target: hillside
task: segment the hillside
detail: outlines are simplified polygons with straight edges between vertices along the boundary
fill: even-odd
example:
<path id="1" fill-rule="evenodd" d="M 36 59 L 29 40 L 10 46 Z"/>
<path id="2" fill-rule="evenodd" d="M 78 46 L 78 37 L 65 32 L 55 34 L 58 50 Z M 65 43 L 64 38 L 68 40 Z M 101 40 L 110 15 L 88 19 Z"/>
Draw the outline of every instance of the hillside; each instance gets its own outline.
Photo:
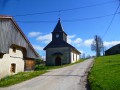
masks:
<path id="1" fill-rule="evenodd" d="M 95 59 L 93 67 L 89 75 L 89 77 L 88 77 L 91 89 L 92 90 L 120 90 L 120 54 L 116 55 L 108 56 L 100 57 Z"/>

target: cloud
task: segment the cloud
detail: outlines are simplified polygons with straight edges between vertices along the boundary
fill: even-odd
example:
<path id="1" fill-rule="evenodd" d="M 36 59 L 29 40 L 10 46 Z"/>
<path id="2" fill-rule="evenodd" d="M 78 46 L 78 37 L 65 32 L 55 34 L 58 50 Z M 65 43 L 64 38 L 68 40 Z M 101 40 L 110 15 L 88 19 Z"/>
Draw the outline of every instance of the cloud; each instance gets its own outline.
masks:
<path id="1" fill-rule="evenodd" d="M 79 50 L 82 55 L 84 52 L 85 51 Z"/>
<path id="2" fill-rule="evenodd" d="M 84 41 L 83 44 L 84 45 L 90 47 L 93 41 L 93 39 L 88 39 Z"/>
<path id="3" fill-rule="evenodd" d="M 81 45 L 82 39 L 80 38 L 76 38 L 76 35 L 68 35 L 67 40 L 68 43 L 74 45 L 78 47 Z"/>
<path id="4" fill-rule="evenodd" d="M 46 44 L 48 44 L 52 39 L 52 34 L 45 34 L 47 35 L 42 35 L 36 38 L 38 39 L 35 39 Z"/>
<path id="5" fill-rule="evenodd" d="M 35 50 L 42 51 L 43 49 L 44 48 L 38 45 L 31 45 L 33 46 Z"/>
<path id="6" fill-rule="evenodd" d="M 75 38 L 77 36 L 75 35 L 68 35 L 67 37 L 71 39 L 71 38 Z"/>
<path id="7" fill-rule="evenodd" d="M 70 45 L 72 43 L 72 39 L 76 37 L 76 35 L 68 35 L 67 37 L 67 41 Z"/>
<path id="8" fill-rule="evenodd" d="M 27 35 L 30 37 L 35 37 L 41 34 L 40 32 L 31 32 Z"/>
<path id="9" fill-rule="evenodd" d="M 74 41 L 75 44 L 80 44 L 83 40 L 80 38 L 76 38 Z"/>
<path id="10" fill-rule="evenodd" d="M 41 58 L 45 61 L 46 60 L 46 56 L 41 56 Z"/>
<path id="11" fill-rule="evenodd" d="M 110 47 L 115 45 L 120 44 L 120 41 L 111 41 L 109 42 L 105 41 L 103 42 L 105 47 Z M 85 46 L 86 46 L 90 47 L 93 41 L 93 39 L 88 39 L 84 41 L 83 44 Z"/>
<path id="12" fill-rule="evenodd" d="M 67 41 L 70 45 L 72 41 L 70 38 L 67 38 Z"/>
<path id="13" fill-rule="evenodd" d="M 110 42 L 104 41 L 104 46 L 106 47 L 110 47 L 115 45 L 120 44 L 120 41 L 112 41 Z"/>

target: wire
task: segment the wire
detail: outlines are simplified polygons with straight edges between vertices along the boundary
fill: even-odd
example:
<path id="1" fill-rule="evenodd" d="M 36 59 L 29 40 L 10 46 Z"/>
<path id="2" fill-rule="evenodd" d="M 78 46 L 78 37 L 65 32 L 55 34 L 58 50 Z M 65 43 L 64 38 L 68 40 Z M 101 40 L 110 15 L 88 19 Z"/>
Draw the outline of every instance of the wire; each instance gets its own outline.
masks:
<path id="1" fill-rule="evenodd" d="M 110 15 L 106 15 L 94 17 L 86 18 L 80 19 L 68 20 L 61 20 L 64 22 L 72 22 L 81 21 L 90 20 L 102 18 L 112 16 L 115 14 L 108 14 Z M 120 12 L 116 13 L 119 14 Z"/>
<path id="2" fill-rule="evenodd" d="M 64 12 L 68 11 L 77 10 L 83 8 L 93 7 L 102 5 L 112 3 L 116 1 L 114 0 L 115 1 L 110 1 L 96 4 L 85 6 L 73 8 L 65 9 L 58 10 L 45 12 L 31 13 L 27 14 L 15 15 L 12 17 L 24 16 L 37 15 L 44 14 L 55 13 L 60 12 Z"/>
<path id="3" fill-rule="evenodd" d="M 60 20 L 63 22 L 74 22 L 81 21 L 90 20 L 102 18 L 112 16 L 115 14 L 110 14 L 108 15 L 99 16 L 87 18 L 76 19 L 68 20 Z M 16 22 L 27 23 L 53 23 L 57 21 L 18 21 Z M 120 12 L 117 12 L 119 13 L 115 13 L 118 14 L 120 13 Z"/>
<path id="4" fill-rule="evenodd" d="M 18 21 L 16 22 L 25 23 L 55 23 L 57 21 Z"/>
<path id="5" fill-rule="evenodd" d="M 107 30 L 105 31 L 105 33 L 104 33 L 102 38 L 104 38 L 108 31 L 108 32 L 113 22 L 119 8 L 120 7 L 120 2 L 119 2 L 119 4 L 116 10 L 116 9 L 114 14 L 107 28 Z M 120 0 L 119 0 L 120 1 Z"/>

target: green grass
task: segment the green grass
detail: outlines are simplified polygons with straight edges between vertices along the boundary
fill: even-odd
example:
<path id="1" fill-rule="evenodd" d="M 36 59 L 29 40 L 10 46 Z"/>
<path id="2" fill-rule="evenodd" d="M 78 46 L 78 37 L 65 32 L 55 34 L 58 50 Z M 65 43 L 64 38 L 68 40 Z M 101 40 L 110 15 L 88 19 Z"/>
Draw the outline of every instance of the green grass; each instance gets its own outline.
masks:
<path id="1" fill-rule="evenodd" d="M 93 67 L 89 75 L 89 77 L 88 77 L 91 89 L 92 90 L 120 90 L 120 54 L 116 55 L 109 56 L 99 57 L 95 59 Z"/>
<path id="2" fill-rule="evenodd" d="M 36 71 L 28 72 L 21 72 L 17 74 L 10 76 L 8 76 L 0 80 L 0 87 L 5 87 L 9 86 L 22 82 L 33 78 L 45 73 L 49 71 L 48 70 L 60 68 L 72 65 L 78 63 L 82 62 L 84 60 L 80 60 L 72 64 L 68 64 L 59 66 L 48 66 L 40 65 L 36 67 Z"/>
<path id="3" fill-rule="evenodd" d="M 19 83 L 30 79 L 45 73 L 46 72 L 48 71 L 41 70 L 43 71 L 39 71 L 25 72 L 21 72 L 17 74 L 10 76 L 8 76 L 0 80 L 0 87 L 5 87 Z"/>

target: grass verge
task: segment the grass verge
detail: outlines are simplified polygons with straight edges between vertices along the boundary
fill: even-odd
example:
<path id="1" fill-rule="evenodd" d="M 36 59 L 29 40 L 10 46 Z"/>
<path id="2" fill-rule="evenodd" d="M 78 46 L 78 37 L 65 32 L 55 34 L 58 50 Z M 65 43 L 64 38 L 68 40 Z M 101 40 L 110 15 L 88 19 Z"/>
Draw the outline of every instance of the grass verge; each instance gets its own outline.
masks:
<path id="1" fill-rule="evenodd" d="M 83 61 L 84 60 L 80 60 L 74 63 L 70 64 L 69 64 L 58 66 L 48 66 L 42 65 L 36 66 L 36 70 L 31 72 L 21 72 L 17 74 L 10 76 L 8 76 L 0 80 L 0 87 L 7 87 L 12 85 L 17 84 L 24 81 L 31 79 L 45 73 L 49 71 L 48 70 L 61 68 L 64 67 L 79 63 Z"/>
<path id="2" fill-rule="evenodd" d="M 25 72 L 21 72 L 17 74 L 10 76 L 8 76 L 0 80 L 0 87 L 5 87 L 19 83 L 30 79 L 45 73 L 48 71 L 41 70 L 43 71 L 39 71 Z"/>
<path id="3" fill-rule="evenodd" d="M 109 56 L 99 57 L 95 59 L 93 67 L 88 77 L 89 82 L 91 89 L 92 90 L 120 90 L 120 54 L 116 55 L 113 55 Z"/>

